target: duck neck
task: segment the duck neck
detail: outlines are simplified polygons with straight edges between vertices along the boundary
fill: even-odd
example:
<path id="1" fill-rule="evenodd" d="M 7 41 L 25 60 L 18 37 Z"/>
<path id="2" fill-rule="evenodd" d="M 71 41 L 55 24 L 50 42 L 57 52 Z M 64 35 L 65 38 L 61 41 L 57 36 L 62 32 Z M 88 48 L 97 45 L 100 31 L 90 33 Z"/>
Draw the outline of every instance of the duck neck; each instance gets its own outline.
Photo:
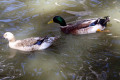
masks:
<path id="1" fill-rule="evenodd" d="M 66 26 L 66 22 L 59 22 L 60 26 Z"/>
<path id="2" fill-rule="evenodd" d="M 15 42 L 16 41 L 15 38 L 13 38 L 8 41 L 10 42 Z"/>

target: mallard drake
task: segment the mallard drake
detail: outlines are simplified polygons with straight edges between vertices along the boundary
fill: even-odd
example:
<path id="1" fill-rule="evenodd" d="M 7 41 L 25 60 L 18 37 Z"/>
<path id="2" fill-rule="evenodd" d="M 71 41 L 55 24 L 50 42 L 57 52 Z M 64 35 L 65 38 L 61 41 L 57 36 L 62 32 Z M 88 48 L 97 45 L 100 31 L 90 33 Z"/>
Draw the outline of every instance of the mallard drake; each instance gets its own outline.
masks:
<path id="1" fill-rule="evenodd" d="M 52 20 L 47 23 L 49 24 L 54 22 L 60 24 L 60 27 L 61 31 L 67 34 L 71 33 L 72 34 L 83 34 L 96 33 L 97 31 L 101 31 L 105 29 L 107 24 L 108 21 L 109 23 L 110 19 L 109 20 L 110 17 L 109 16 L 103 17 L 105 18 L 101 18 L 87 19 L 82 20 L 75 22 L 77 23 L 71 24 L 66 24 L 65 20 L 60 16 L 55 16 Z"/>
<path id="2" fill-rule="evenodd" d="M 55 40 L 59 38 L 57 37 L 47 37 L 47 36 L 43 38 L 39 37 L 33 37 L 22 40 L 16 40 L 14 36 L 11 32 L 7 32 L 2 36 L 6 39 L 8 39 L 9 43 L 9 47 L 15 49 L 17 49 L 23 51 L 28 51 L 41 50 L 45 49 L 52 45 Z"/>

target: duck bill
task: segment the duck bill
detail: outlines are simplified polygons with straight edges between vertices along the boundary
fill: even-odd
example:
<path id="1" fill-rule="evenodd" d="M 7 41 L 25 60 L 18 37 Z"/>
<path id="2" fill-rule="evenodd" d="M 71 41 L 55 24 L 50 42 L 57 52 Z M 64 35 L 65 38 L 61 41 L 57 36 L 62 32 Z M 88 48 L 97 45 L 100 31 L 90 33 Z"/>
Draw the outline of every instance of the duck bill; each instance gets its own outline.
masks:
<path id="1" fill-rule="evenodd" d="M 53 18 L 52 20 L 47 23 L 49 24 L 53 23 Z"/>

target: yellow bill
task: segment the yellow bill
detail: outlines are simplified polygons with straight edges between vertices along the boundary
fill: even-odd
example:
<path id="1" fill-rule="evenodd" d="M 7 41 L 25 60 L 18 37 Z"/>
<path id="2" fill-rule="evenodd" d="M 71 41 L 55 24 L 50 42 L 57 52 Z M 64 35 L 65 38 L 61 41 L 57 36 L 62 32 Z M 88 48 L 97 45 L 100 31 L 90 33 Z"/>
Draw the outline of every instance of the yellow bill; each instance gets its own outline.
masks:
<path id="1" fill-rule="evenodd" d="M 52 20 L 48 22 L 48 24 L 53 23 L 53 18 Z"/>

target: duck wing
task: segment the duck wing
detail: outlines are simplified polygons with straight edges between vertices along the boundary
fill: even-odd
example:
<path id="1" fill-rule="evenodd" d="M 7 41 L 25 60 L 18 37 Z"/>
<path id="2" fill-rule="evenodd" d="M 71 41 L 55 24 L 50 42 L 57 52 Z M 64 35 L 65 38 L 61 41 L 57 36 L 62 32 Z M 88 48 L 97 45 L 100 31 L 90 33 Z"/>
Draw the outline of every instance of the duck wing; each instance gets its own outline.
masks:
<path id="1" fill-rule="evenodd" d="M 48 36 L 47 36 L 41 40 L 40 39 L 36 41 L 38 42 L 34 43 L 34 45 L 40 45 L 46 40 L 44 39 L 48 39 Z"/>
<path id="2" fill-rule="evenodd" d="M 41 40 L 43 40 L 43 38 L 39 37 L 31 37 L 33 38 L 29 38 L 22 40 L 18 40 L 16 46 L 21 46 L 26 47 L 24 46 L 29 46 L 36 45 L 34 44 Z"/>
<path id="3" fill-rule="evenodd" d="M 89 27 L 89 25 L 97 20 L 96 18 L 94 19 L 87 19 L 81 20 L 72 25 L 75 29 L 80 29 Z"/>
<path id="4" fill-rule="evenodd" d="M 96 18 L 94 19 L 86 19 L 78 21 L 74 24 L 69 24 L 65 27 L 61 28 L 61 32 L 62 31 L 67 34 L 72 32 L 73 31 L 80 29 L 89 27 L 90 24 L 97 20 Z"/>

